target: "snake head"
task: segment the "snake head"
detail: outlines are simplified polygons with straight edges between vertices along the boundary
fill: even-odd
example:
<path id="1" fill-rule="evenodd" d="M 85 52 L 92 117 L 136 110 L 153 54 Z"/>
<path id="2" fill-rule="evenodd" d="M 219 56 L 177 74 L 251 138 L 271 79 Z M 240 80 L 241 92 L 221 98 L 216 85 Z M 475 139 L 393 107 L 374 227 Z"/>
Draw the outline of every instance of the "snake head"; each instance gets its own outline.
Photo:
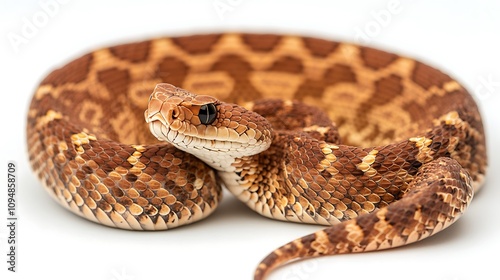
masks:
<path id="1" fill-rule="evenodd" d="M 238 158 L 255 155 L 265 150 L 270 146 L 272 139 L 272 129 L 268 121 L 260 115 L 235 104 L 224 103 L 213 97 L 205 95 L 197 95 L 169 84 L 162 83 L 156 86 L 150 98 L 148 108 L 145 112 L 145 118 L 154 136 L 161 141 L 167 141 L 179 149 L 195 155 L 214 168 L 220 170 L 230 169 L 230 164 Z"/>

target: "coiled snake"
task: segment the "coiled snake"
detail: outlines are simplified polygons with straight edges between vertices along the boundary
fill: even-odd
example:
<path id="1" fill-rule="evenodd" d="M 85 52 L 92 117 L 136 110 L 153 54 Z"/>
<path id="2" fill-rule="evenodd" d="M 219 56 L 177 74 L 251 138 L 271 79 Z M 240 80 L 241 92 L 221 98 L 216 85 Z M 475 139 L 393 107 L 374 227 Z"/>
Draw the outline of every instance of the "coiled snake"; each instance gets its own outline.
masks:
<path id="1" fill-rule="evenodd" d="M 211 34 L 182 37 L 164 38 L 100 49 L 85 55 L 50 73 L 41 83 L 32 100 L 28 116 L 27 131 L 30 163 L 48 192 L 61 204 L 75 213 L 92 221 L 113 227 L 137 230 L 162 230 L 188 224 L 202 219 L 214 211 L 221 198 L 221 183 L 257 213 L 278 220 L 331 225 L 325 229 L 286 244 L 268 255 L 258 266 L 254 279 L 262 279 L 274 268 L 286 262 L 300 258 L 384 249 L 415 242 L 446 228 L 463 213 L 483 180 L 487 166 L 485 140 L 481 118 L 474 100 L 459 83 L 440 71 L 415 60 L 371 48 L 307 37 L 255 34 Z"/>

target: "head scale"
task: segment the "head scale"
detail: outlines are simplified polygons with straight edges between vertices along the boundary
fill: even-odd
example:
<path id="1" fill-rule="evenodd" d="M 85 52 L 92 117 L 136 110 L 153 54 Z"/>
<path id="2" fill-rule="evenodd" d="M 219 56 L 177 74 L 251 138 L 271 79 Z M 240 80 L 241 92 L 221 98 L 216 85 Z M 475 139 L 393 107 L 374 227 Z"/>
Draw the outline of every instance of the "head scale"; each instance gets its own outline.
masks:
<path id="1" fill-rule="evenodd" d="M 216 169 L 229 171 L 231 163 L 237 158 L 255 155 L 265 150 L 270 146 L 272 138 L 272 132 L 270 124 L 261 116 L 236 105 L 222 102 L 213 97 L 204 95 L 197 95 L 168 84 L 158 84 L 151 95 L 148 108 L 145 112 L 145 118 L 152 132 L 159 140 L 169 142 L 179 149 L 195 155 Z"/>

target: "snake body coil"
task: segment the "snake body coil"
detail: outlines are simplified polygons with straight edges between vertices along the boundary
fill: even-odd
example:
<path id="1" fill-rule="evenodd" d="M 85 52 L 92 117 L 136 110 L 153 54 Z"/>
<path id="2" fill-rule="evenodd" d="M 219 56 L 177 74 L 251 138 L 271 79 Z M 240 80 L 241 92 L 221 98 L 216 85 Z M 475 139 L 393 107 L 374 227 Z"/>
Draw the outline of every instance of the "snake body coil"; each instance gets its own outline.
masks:
<path id="1" fill-rule="evenodd" d="M 158 39 L 101 49 L 83 56 L 49 74 L 41 83 L 34 96 L 29 110 L 27 130 L 30 162 L 46 189 L 58 202 L 78 215 L 107 226 L 138 230 L 162 230 L 198 221 L 213 212 L 221 198 L 221 183 L 252 209 L 270 218 L 297 222 L 330 225 L 326 229 L 293 241 L 275 250 L 262 261 L 256 270 L 255 279 L 262 279 L 276 266 L 298 258 L 392 248 L 420 240 L 449 226 L 463 213 L 483 181 L 487 166 L 485 140 L 481 118 L 474 100 L 462 86 L 446 74 L 415 60 L 371 48 L 307 37 L 247 34 L 212 34 Z"/>

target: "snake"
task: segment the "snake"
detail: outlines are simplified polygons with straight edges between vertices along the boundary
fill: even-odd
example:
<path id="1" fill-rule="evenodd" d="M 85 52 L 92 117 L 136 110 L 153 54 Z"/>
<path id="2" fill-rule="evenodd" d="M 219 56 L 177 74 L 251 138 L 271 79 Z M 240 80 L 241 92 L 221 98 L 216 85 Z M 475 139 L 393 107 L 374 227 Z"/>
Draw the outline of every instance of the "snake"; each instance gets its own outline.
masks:
<path id="1" fill-rule="evenodd" d="M 324 229 L 289 242 L 268 254 L 256 267 L 254 280 L 264 279 L 276 268 L 290 262 L 312 257 L 379 250 L 397 247 L 421 240 L 445 229 L 462 215 L 484 182 L 487 166 L 485 135 L 479 109 L 471 94 L 455 79 L 435 68 L 412 58 L 357 44 L 289 34 L 221 33 L 161 37 L 94 50 L 52 71 L 41 81 L 32 98 L 27 117 L 27 142 L 30 165 L 46 190 L 60 204 L 75 214 L 102 225 L 132 230 L 166 230 L 199 221 L 213 213 L 222 198 L 223 187 L 227 189 L 250 208 L 265 217 L 283 221 L 325 225 Z"/>

